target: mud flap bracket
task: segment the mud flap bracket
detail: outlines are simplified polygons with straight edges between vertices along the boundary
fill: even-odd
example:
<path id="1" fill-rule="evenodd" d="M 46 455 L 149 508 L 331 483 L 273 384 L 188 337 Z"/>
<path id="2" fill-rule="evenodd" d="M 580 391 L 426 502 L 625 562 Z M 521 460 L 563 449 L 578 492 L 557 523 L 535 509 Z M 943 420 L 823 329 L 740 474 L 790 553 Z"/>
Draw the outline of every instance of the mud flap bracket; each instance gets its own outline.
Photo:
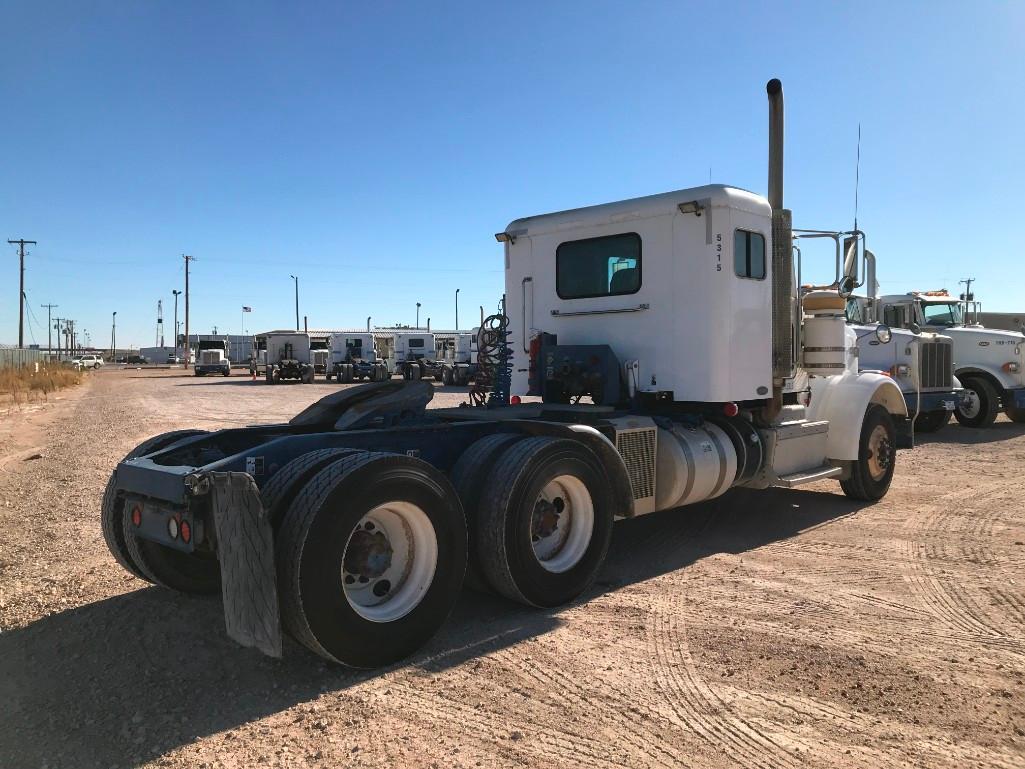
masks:
<path id="1" fill-rule="evenodd" d="M 238 472 L 213 472 L 204 475 L 209 481 L 218 547 L 222 586 L 223 604 L 227 634 L 241 645 L 255 648 L 270 656 L 280 658 L 282 654 L 282 633 L 276 583 L 273 531 L 256 483 L 250 474 Z"/>

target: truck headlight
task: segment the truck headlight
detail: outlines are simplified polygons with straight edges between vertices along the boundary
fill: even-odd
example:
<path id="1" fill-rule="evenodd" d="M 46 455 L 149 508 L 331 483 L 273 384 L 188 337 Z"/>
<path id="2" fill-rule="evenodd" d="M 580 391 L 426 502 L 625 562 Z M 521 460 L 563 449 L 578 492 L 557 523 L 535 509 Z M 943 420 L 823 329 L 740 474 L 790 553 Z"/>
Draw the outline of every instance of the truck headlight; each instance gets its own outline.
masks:
<path id="1" fill-rule="evenodd" d="M 884 324 L 878 324 L 875 330 L 875 335 L 878 341 L 883 344 L 887 344 L 890 342 L 892 335 L 891 329 Z"/>
<path id="2" fill-rule="evenodd" d="M 1015 362 L 1008 362 L 1003 364 L 1002 368 L 1005 372 L 1012 373 L 1017 372 L 1021 369 L 1019 363 Z"/>

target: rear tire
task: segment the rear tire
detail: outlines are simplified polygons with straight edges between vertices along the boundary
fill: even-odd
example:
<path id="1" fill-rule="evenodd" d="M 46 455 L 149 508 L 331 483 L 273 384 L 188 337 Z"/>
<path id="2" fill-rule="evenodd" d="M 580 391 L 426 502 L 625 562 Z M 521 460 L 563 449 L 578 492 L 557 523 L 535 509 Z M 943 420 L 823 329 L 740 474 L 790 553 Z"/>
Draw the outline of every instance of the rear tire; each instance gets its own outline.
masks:
<path id="1" fill-rule="evenodd" d="M 994 422 L 998 413 L 999 398 L 995 388 L 989 381 L 980 377 L 966 377 L 961 380 L 968 399 L 963 403 L 959 404 L 955 410 L 955 417 L 962 426 L 978 428 L 988 427 Z"/>
<path id="2" fill-rule="evenodd" d="M 935 433 L 947 425 L 951 413 L 943 409 L 934 411 L 921 413 L 915 421 L 915 430 L 921 433 Z"/>
<path id="3" fill-rule="evenodd" d="M 851 477 L 840 481 L 842 490 L 849 498 L 866 501 L 875 501 L 885 496 L 891 483 L 895 467 L 896 449 L 896 431 L 892 416 L 882 405 L 870 404 L 863 420 L 859 443 L 859 457 L 852 465 Z"/>
<path id="4" fill-rule="evenodd" d="M 453 370 L 447 367 L 443 369 L 442 376 L 442 381 L 445 386 L 451 386 L 453 383 Z"/>
<path id="5" fill-rule="evenodd" d="M 275 382 L 274 372 L 272 367 L 268 366 L 265 373 L 266 384 L 274 384 Z"/>
<path id="6" fill-rule="evenodd" d="M 436 632 L 457 601 L 465 570 L 467 546 L 464 515 L 451 484 L 439 471 L 421 460 L 401 455 L 358 452 L 321 470 L 304 487 L 286 512 L 276 539 L 279 588 L 283 626 L 297 640 L 322 657 L 354 667 L 370 668 L 390 664 L 412 654 Z"/>
<path id="7" fill-rule="evenodd" d="M 282 517 L 302 487 L 318 472 L 326 466 L 354 452 L 354 449 L 322 449 L 303 454 L 288 462 L 273 474 L 260 491 L 262 502 L 272 526 L 276 531 Z"/>
<path id="8" fill-rule="evenodd" d="M 592 584 L 603 564 L 611 540 L 613 516 L 612 491 L 602 462 L 579 441 L 538 436 L 515 443 L 496 460 L 487 488 L 483 491 L 475 522 L 475 554 L 487 581 L 496 592 L 516 602 L 543 607 L 559 606 L 573 600 Z"/>
<path id="9" fill-rule="evenodd" d="M 518 434 L 498 433 L 479 439 L 463 452 L 450 474 L 450 479 L 460 499 L 466 518 L 470 542 L 474 543 L 479 521 L 479 509 L 481 494 L 497 458 L 514 443 L 524 437 Z M 480 592 L 491 592 L 481 570 L 475 547 L 471 546 L 468 559 L 468 564 L 465 582 L 466 586 Z"/>
<path id="10" fill-rule="evenodd" d="M 101 530 L 108 549 L 120 565 L 135 576 L 146 581 L 151 581 L 130 554 L 126 542 L 124 522 L 124 500 L 116 495 L 116 468 L 108 480 L 101 505 Z M 122 461 L 152 453 L 181 439 L 205 433 L 201 430 L 178 430 L 155 436 L 138 445 L 124 457 Z"/>

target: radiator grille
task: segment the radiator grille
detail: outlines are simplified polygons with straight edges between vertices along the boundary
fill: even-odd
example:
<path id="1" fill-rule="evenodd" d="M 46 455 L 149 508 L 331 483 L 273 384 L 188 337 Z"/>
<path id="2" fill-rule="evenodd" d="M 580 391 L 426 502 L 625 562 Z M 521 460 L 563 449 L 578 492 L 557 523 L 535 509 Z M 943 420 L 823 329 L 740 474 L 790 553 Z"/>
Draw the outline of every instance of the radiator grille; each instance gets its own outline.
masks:
<path id="1" fill-rule="evenodd" d="M 943 388 L 948 389 L 952 387 L 952 345 L 950 341 L 944 340 L 925 342 L 921 345 L 920 359 L 921 369 L 921 385 L 923 389 L 930 388 Z"/>
<path id="2" fill-rule="evenodd" d="M 617 432 L 616 441 L 617 449 L 625 463 L 635 500 L 653 497 L 655 493 L 655 466 L 656 432 L 654 428 Z"/>

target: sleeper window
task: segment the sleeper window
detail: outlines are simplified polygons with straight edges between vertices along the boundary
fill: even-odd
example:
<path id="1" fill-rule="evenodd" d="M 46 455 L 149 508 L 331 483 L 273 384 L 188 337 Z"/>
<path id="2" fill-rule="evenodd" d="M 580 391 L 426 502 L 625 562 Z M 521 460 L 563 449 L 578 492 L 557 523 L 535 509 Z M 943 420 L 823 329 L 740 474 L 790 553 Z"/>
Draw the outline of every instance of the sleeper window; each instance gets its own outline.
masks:
<path id="1" fill-rule="evenodd" d="M 565 242 L 558 246 L 556 254 L 556 286 L 558 296 L 563 299 L 571 299 L 632 294 L 639 291 L 641 279 L 641 238 L 635 232 L 618 235 Z"/>
<path id="2" fill-rule="evenodd" d="M 765 240 L 761 234 L 739 229 L 735 231 L 734 252 L 735 274 L 741 278 L 764 279 L 766 274 L 765 261 Z"/>

